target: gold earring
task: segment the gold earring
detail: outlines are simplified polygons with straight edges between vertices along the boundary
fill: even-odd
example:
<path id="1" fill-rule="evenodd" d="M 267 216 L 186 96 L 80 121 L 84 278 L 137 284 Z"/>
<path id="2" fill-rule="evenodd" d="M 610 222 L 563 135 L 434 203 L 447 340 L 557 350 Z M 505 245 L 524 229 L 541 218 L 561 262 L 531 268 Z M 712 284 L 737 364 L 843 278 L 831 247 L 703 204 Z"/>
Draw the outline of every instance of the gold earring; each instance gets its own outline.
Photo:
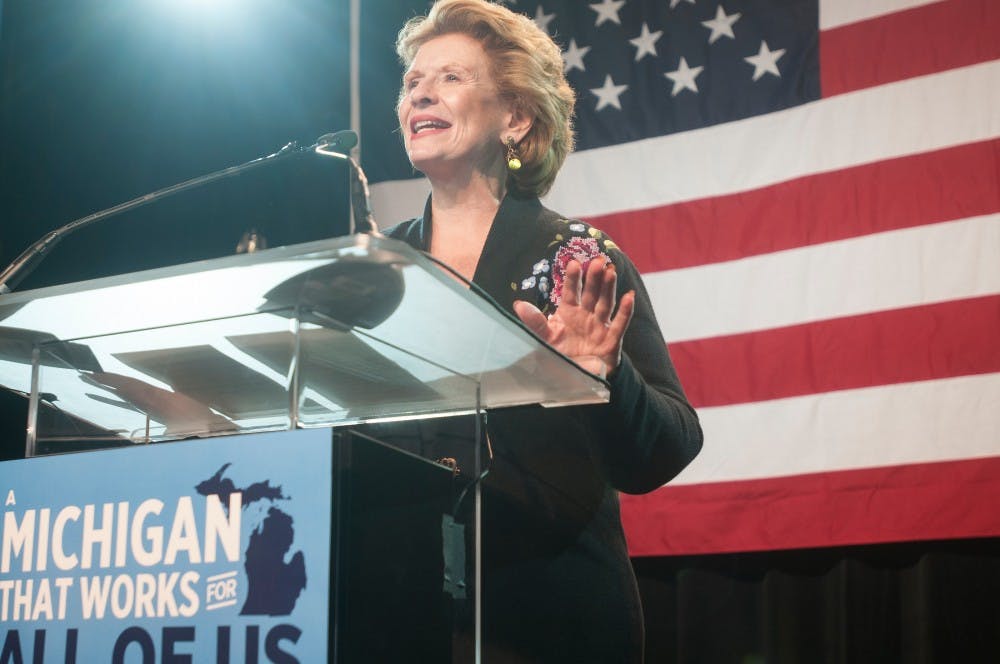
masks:
<path id="1" fill-rule="evenodd" d="M 521 168 L 522 164 L 517 152 L 515 141 L 513 137 L 508 137 L 506 141 L 506 149 L 507 147 L 506 157 L 508 169 L 515 172 Z"/>

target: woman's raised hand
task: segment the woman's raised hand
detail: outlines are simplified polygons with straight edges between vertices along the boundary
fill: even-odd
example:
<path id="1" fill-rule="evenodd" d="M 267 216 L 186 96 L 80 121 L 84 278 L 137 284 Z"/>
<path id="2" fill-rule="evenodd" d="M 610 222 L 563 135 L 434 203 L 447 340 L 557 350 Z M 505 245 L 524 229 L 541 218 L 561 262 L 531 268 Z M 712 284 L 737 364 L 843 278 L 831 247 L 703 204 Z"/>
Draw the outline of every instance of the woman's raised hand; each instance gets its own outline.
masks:
<path id="1" fill-rule="evenodd" d="M 566 268 L 560 303 L 556 312 L 546 317 L 531 303 L 515 300 L 514 310 L 523 323 L 543 340 L 590 372 L 603 377 L 613 371 L 620 363 L 623 337 L 633 314 L 635 293 L 631 290 L 623 296 L 615 313 L 617 275 L 614 265 L 604 257 L 597 257 L 588 264 L 585 271 L 578 261 L 570 261 Z"/>

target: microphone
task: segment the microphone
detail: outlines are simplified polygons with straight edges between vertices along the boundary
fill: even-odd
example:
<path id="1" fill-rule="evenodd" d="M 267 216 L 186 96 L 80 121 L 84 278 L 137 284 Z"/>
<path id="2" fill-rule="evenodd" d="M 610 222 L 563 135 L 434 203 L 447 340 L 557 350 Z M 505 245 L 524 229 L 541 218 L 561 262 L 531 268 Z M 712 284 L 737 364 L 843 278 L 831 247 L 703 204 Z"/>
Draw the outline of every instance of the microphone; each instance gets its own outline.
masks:
<path id="1" fill-rule="evenodd" d="M 342 130 L 321 135 L 317 140 L 317 151 L 321 148 L 340 153 L 345 155 L 357 145 L 359 141 L 357 133 L 352 130 Z"/>
<path id="2" fill-rule="evenodd" d="M 351 130 L 342 130 L 325 134 L 318 139 L 314 149 L 317 154 L 333 157 L 347 162 L 351 169 L 351 202 L 353 217 L 350 231 L 352 235 L 356 230 L 353 225 L 359 220 L 363 220 L 367 232 L 377 237 L 382 237 L 371 210 L 370 193 L 367 177 L 359 164 L 349 153 L 358 143 L 358 134 Z"/>
<path id="3" fill-rule="evenodd" d="M 288 143 L 275 153 L 182 182 L 80 218 L 48 233 L 30 246 L 0 273 L 0 296 L 10 292 L 35 269 L 48 252 L 65 237 L 79 229 L 120 213 L 140 207 L 174 194 L 223 178 L 234 176 L 267 163 L 299 155 L 310 151 L 348 161 L 352 169 L 351 196 L 355 218 L 364 219 L 370 232 L 377 236 L 381 235 L 371 213 L 370 200 L 367 179 L 358 163 L 347 153 L 358 144 L 358 134 L 351 130 L 342 130 L 322 135 L 312 146 L 301 147 L 294 141 Z"/>

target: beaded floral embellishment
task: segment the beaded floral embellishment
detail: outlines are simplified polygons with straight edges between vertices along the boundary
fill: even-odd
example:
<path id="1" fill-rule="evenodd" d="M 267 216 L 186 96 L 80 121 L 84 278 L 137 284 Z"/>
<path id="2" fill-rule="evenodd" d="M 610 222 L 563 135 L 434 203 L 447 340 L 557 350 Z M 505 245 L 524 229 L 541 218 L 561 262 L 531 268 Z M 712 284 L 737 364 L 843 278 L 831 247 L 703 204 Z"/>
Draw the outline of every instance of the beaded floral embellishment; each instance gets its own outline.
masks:
<path id="1" fill-rule="evenodd" d="M 551 258 L 543 258 L 534 264 L 530 275 L 511 285 L 514 290 L 518 290 L 527 295 L 529 291 L 535 291 L 538 306 L 544 312 L 558 306 L 562 298 L 562 290 L 567 266 L 571 260 L 576 260 L 585 269 L 594 258 L 602 257 L 606 260 L 611 260 L 606 252 L 618 246 L 600 231 L 580 222 L 566 222 L 568 233 L 556 235 L 549 247 L 554 253 Z"/>
<path id="2" fill-rule="evenodd" d="M 549 298 L 552 303 L 557 306 L 561 303 L 563 286 L 567 267 L 572 260 L 577 261 L 585 271 L 591 261 L 600 256 L 608 258 L 601 250 L 596 239 L 591 237 L 573 237 L 557 251 L 554 263 L 553 276 L 553 286 Z"/>

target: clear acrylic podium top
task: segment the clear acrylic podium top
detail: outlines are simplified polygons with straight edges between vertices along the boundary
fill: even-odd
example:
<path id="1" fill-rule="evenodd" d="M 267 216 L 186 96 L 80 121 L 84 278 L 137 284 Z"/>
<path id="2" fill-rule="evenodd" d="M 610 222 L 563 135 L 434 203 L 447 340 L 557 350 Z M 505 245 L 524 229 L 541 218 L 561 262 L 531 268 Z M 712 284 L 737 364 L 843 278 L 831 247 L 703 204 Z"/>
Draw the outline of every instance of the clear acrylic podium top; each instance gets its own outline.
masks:
<path id="1" fill-rule="evenodd" d="M 494 304 L 466 288 L 417 251 L 396 240 L 357 235 L 207 261 L 0 296 L 0 385 L 29 394 L 28 455 L 133 443 L 454 414 L 490 408 L 539 403 L 554 406 L 608 401 L 607 385 L 544 344 Z"/>

